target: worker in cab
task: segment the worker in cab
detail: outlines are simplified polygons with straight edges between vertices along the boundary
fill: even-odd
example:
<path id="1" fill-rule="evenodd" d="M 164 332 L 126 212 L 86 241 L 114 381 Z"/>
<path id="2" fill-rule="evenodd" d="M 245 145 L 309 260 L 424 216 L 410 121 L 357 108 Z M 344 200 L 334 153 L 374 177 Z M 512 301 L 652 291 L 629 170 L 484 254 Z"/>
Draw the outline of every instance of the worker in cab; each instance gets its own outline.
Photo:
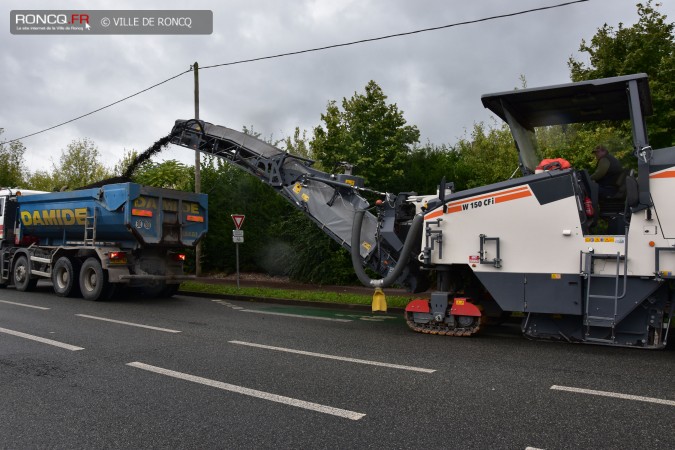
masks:
<path id="1" fill-rule="evenodd" d="M 599 185 L 599 195 L 600 199 L 611 198 L 615 198 L 625 191 L 622 188 L 625 181 L 625 173 L 621 164 L 614 156 L 610 154 L 606 147 L 602 145 L 597 145 L 593 151 L 597 161 L 596 168 L 590 178 Z"/>

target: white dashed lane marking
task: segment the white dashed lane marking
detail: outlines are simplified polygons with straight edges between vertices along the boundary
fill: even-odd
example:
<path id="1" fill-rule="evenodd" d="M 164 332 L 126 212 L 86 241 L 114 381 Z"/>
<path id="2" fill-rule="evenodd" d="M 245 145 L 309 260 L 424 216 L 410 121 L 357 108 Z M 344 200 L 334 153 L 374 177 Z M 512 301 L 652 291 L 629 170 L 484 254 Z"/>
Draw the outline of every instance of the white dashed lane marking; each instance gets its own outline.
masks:
<path id="1" fill-rule="evenodd" d="M 57 347 L 63 348 L 71 351 L 75 351 L 84 350 L 84 348 L 48 339 L 16 331 L 3 328 L 0 328 L 0 333 L 3 333 L 26 339 Z"/>
<path id="2" fill-rule="evenodd" d="M 124 325 L 147 329 L 164 332 L 171 333 L 179 333 L 182 331 L 151 326 L 147 325 L 128 322 L 111 319 L 101 317 L 93 316 L 82 314 L 74 314 L 79 317 L 109 322 Z"/>
<path id="3" fill-rule="evenodd" d="M 333 318 L 295 314 L 276 312 L 260 310 L 241 309 L 240 311 L 243 312 L 263 314 L 297 318 L 318 320 L 338 322 L 352 322 L 351 320 L 345 319 Z"/>
<path id="4" fill-rule="evenodd" d="M 550 389 L 552 390 L 565 391 L 575 393 L 608 397 L 629 400 L 653 403 L 670 406 L 675 406 L 675 400 L 670 400 L 626 394 L 605 391 L 577 388 L 553 385 Z"/>
<path id="5" fill-rule="evenodd" d="M 0 300 L 0 303 L 2 303 L 19 306 L 36 309 L 43 310 L 50 310 L 50 308 L 37 306 L 14 302 L 8 301 Z"/>
<path id="6" fill-rule="evenodd" d="M 367 360 L 351 358 L 325 354 L 272 346 L 239 341 L 230 341 L 228 343 L 270 350 L 292 353 L 302 355 L 322 358 L 342 361 L 363 364 L 390 368 L 413 371 L 425 373 L 432 373 L 437 370 L 396 364 Z"/>
<path id="7" fill-rule="evenodd" d="M 296 399 L 231 384 L 200 377 L 138 362 L 127 363 L 128 366 L 167 376 L 192 382 L 208 386 L 227 391 L 287 405 L 327 414 L 352 420 L 359 420 L 365 416 L 365 414 Z"/>

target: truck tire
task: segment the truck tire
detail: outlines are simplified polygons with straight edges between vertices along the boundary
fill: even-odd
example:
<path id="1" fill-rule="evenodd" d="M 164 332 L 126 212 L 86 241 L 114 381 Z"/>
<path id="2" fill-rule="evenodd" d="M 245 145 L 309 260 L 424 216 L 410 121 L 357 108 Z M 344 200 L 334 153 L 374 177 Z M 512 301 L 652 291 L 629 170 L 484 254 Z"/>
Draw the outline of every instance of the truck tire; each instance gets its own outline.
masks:
<path id="1" fill-rule="evenodd" d="M 112 295 L 115 288 L 108 283 L 107 274 L 102 268 L 99 260 L 92 256 L 84 261 L 80 270 L 79 279 L 79 285 L 83 298 L 87 300 L 97 301 L 109 299 Z"/>
<path id="2" fill-rule="evenodd" d="M 64 256 L 59 258 L 52 268 L 52 277 L 53 289 L 56 295 L 62 297 L 72 297 L 80 295 L 79 279 L 80 265 L 79 260 Z"/>
<path id="3" fill-rule="evenodd" d="M 28 259 L 25 255 L 20 255 L 14 263 L 13 276 L 14 284 L 17 290 L 26 292 L 34 290 L 37 284 L 38 279 L 30 277 L 30 267 Z"/>

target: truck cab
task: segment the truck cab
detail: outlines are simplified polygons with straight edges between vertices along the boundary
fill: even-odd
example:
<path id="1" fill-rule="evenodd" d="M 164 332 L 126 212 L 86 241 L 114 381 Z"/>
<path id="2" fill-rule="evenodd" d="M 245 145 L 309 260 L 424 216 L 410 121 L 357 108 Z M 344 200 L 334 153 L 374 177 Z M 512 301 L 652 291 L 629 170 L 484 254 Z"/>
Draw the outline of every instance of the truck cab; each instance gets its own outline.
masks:
<path id="1" fill-rule="evenodd" d="M 44 191 L 30 190 L 15 188 L 0 188 L 0 249 L 8 244 L 14 244 L 14 236 L 16 221 L 16 215 L 17 205 L 16 200 L 17 196 L 39 194 L 45 193 Z"/>

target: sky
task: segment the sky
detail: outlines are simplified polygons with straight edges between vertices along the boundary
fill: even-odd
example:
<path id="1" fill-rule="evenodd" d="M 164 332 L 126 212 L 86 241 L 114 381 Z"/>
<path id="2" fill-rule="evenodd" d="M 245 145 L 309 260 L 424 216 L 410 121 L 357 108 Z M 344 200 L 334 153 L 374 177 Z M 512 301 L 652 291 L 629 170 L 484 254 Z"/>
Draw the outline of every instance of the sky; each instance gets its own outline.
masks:
<path id="1" fill-rule="evenodd" d="M 564 7 L 346 47 L 200 71 L 200 119 L 235 129 L 250 128 L 268 138 L 280 139 L 292 134 L 296 126 L 309 132 L 320 123 L 329 101 L 351 97 L 373 79 L 381 86 L 389 101 L 396 104 L 409 124 L 418 126 L 422 143 L 453 144 L 470 132 L 476 122 L 498 123 L 481 104 L 480 95 L 520 88 L 524 76 L 529 88 L 569 82 L 568 57 L 587 62 L 587 55 L 577 52 L 582 39 L 589 41 L 602 24 L 630 26 L 638 21 L 636 0 L 593 0 Z M 266 56 L 462 22 L 562 3 L 566 0 L 520 0 L 516 2 L 493 0 L 303 0 L 198 1 L 145 0 L 142 10 L 193 9 L 214 11 L 212 35 L 100 35 L 94 36 L 12 35 L 8 25 L 11 10 L 71 10 L 140 9 L 137 1 L 60 1 L 4 0 L 2 6 L 7 18 L 0 36 L 0 128 L 4 128 L 0 142 L 33 133 L 97 109 L 189 69 L 195 61 L 204 66 Z M 50 170 L 68 144 L 77 139 L 88 138 L 97 144 L 104 164 L 111 168 L 130 150 L 142 151 L 170 132 L 175 119 L 194 118 L 193 73 L 188 73 L 131 99 L 61 127 L 23 140 L 28 170 Z M 153 158 L 157 161 L 172 159 L 194 164 L 192 151 L 173 146 Z M 665 0 L 659 10 L 675 21 L 675 1 Z"/>

